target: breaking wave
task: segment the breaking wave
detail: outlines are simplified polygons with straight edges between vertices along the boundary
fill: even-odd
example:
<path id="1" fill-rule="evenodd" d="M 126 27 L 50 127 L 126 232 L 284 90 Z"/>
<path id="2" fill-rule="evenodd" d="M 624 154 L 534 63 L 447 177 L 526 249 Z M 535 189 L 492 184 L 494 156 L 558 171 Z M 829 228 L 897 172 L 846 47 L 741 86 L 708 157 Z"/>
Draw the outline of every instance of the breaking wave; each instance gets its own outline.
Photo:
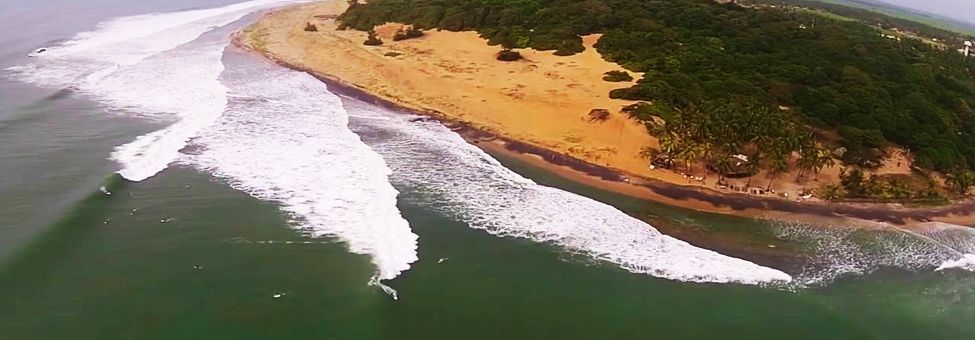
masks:
<path id="1" fill-rule="evenodd" d="M 771 222 L 777 237 L 783 240 L 796 242 L 804 247 L 808 262 L 796 279 L 799 283 L 811 286 L 828 284 L 841 277 L 868 274 L 882 268 L 897 268 L 914 271 L 959 269 L 975 271 L 975 228 L 942 223 L 929 223 L 914 227 L 906 228 L 881 223 L 858 226 L 814 226 L 802 223 Z"/>
<path id="2" fill-rule="evenodd" d="M 50 47 L 36 56 L 31 64 L 10 69 L 18 78 L 37 85 L 54 88 L 72 88 L 107 105 L 111 110 L 176 122 L 167 128 L 138 137 L 135 141 L 119 147 L 111 157 L 122 166 L 118 173 L 130 181 L 140 181 L 155 175 L 178 158 L 180 149 L 203 128 L 213 123 L 226 106 L 226 90 L 217 79 L 223 70 L 222 53 L 229 40 L 229 33 L 217 34 L 201 39 L 207 33 L 232 23 L 253 12 L 275 6 L 300 1 L 278 0 L 255 0 L 217 8 L 117 18 L 100 24 L 95 30 L 78 34 L 62 44 Z"/>
<path id="3" fill-rule="evenodd" d="M 348 117 L 339 98 L 328 92 L 324 84 L 309 75 L 275 66 L 250 62 L 236 65 L 225 72 L 222 79 L 230 90 L 230 102 L 218 121 L 193 141 L 194 154 L 186 156 L 187 162 L 227 180 L 234 187 L 261 199 L 280 202 L 282 209 L 294 215 L 296 224 L 314 236 L 334 236 L 344 241 L 352 252 L 371 255 L 379 280 L 393 279 L 417 260 L 417 238 L 396 207 L 397 192 L 388 181 L 390 170 L 383 159 L 348 128 Z"/>
<path id="4" fill-rule="evenodd" d="M 557 245 L 569 251 L 582 253 L 597 259 L 616 264 L 629 271 L 673 280 L 697 282 L 732 282 L 752 284 L 789 282 L 790 276 L 780 271 L 697 247 L 661 233 L 649 225 L 610 206 L 588 198 L 561 190 L 540 185 L 509 170 L 483 151 L 469 144 L 458 135 L 437 122 L 409 121 L 411 117 L 391 112 L 353 100 L 347 100 L 347 108 L 354 118 L 353 129 L 368 137 L 366 142 L 386 158 L 393 171 L 392 180 L 420 193 L 425 204 L 439 209 L 444 213 L 497 236 L 519 237 Z"/>
<path id="5" fill-rule="evenodd" d="M 382 159 L 347 128 L 348 119 L 338 98 L 328 92 L 323 84 L 308 75 L 250 61 L 239 67 L 225 68 L 224 59 L 231 32 L 243 17 L 254 12 L 302 0 L 254 0 L 218 8 L 125 17 L 102 23 L 93 31 L 78 34 L 70 40 L 35 54 L 31 64 L 8 69 L 19 79 L 44 87 L 69 88 L 100 102 L 111 112 L 172 123 L 163 129 L 137 137 L 133 142 L 117 147 L 110 157 L 121 165 L 118 174 L 130 181 L 142 181 L 155 175 L 180 159 L 227 180 L 232 186 L 259 198 L 279 202 L 295 219 L 295 224 L 315 236 L 332 235 L 347 243 L 351 252 L 370 255 L 377 268 L 376 281 L 394 278 L 416 260 L 417 239 L 395 206 L 397 193 L 388 181 L 389 170 Z M 191 149 L 195 155 L 184 155 L 181 151 Z"/>

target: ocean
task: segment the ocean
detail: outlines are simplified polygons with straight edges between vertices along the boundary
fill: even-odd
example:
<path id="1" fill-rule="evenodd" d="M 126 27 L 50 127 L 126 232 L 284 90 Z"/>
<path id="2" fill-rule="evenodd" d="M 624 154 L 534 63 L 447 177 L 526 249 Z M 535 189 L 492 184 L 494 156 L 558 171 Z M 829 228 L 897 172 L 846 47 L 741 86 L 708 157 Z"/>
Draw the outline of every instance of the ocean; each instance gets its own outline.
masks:
<path id="1" fill-rule="evenodd" d="M 508 157 L 484 153 L 438 122 L 346 97 L 309 75 L 278 66 L 228 45 L 230 34 L 258 18 L 261 12 L 301 1 L 280 0 L 226 1 L 14 1 L 0 4 L 0 174 L 0 339 L 121 338 L 236 338 L 433 339 L 445 338 L 578 339 L 642 338 L 855 339 L 966 338 L 975 334 L 975 274 L 965 269 L 975 249 L 975 232 L 965 226 L 933 225 L 919 233 L 890 226 L 827 226 L 765 221 L 703 213 L 636 200 L 569 182 Z"/>

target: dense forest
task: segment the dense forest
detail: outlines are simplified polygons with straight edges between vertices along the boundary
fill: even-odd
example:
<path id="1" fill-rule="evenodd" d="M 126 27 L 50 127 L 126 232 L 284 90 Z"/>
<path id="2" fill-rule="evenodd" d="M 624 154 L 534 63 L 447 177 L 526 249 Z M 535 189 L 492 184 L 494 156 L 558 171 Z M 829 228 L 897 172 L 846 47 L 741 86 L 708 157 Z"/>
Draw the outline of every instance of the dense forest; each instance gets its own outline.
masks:
<path id="1" fill-rule="evenodd" d="M 706 0 L 370 0 L 368 4 L 354 3 L 341 18 L 344 28 L 367 30 L 386 22 L 405 22 L 424 29 L 475 30 L 492 43 L 509 48 L 530 47 L 566 56 L 583 50 L 580 35 L 603 33 L 595 48 L 606 58 L 632 71 L 646 73 L 634 86 L 612 91 L 611 97 L 650 102 L 628 110 L 632 116 L 646 121 L 650 131 L 668 142 L 662 151 L 712 162 L 732 153 L 747 153 L 768 169 L 783 169 L 783 159 L 798 153 L 800 166 L 813 170 L 825 163 L 821 148 L 826 141 L 844 146 L 843 162 L 867 167 L 879 165 L 880 149 L 892 142 L 908 148 L 921 168 L 952 172 L 975 168 L 975 99 L 974 64 L 952 49 L 941 50 L 920 41 L 885 37 L 871 25 L 853 21 L 830 20 L 818 15 L 767 8 L 749 8 Z M 812 131 L 835 131 L 831 138 L 814 138 Z"/>

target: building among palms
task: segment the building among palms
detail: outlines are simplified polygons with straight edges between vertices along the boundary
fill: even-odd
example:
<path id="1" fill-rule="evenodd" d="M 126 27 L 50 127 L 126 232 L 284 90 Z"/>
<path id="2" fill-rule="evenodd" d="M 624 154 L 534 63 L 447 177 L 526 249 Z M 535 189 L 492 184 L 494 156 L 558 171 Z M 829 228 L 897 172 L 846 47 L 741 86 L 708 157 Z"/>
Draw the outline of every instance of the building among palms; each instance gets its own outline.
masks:
<path id="1" fill-rule="evenodd" d="M 959 49 L 958 52 L 963 54 L 965 57 L 969 57 L 972 53 L 972 49 L 973 45 L 975 45 L 972 41 L 965 41 L 963 47 L 964 48 Z"/>

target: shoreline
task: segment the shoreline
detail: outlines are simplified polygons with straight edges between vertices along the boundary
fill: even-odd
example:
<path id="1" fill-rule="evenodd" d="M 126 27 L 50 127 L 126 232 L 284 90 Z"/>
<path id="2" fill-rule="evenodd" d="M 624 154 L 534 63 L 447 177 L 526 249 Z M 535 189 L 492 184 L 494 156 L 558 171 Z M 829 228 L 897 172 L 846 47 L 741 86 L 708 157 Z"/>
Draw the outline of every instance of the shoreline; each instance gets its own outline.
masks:
<path id="1" fill-rule="evenodd" d="M 486 151 L 517 159 L 557 176 L 598 189 L 658 203 L 706 212 L 761 219 L 768 219 L 791 222 L 814 222 L 818 224 L 837 224 L 846 223 L 867 224 L 880 222 L 901 226 L 915 226 L 930 222 L 939 222 L 966 225 L 975 224 L 975 200 L 967 200 L 944 206 L 925 208 L 909 208 L 893 203 L 839 203 L 799 202 L 778 198 L 760 197 L 736 193 L 727 193 L 699 186 L 688 186 L 638 175 L 596 164 L 562 153 L 513 138 L 463 122 L 435 109 L 415 106 L 376 94 L 365 88 L 313 68 L 294 64 L 276 56 L 271 52 L 259 50 L 241 41 L 244 31 L 237 31 L 231 39 L 232 45 L 281 66 L 310 74 L 326 84 L 331 92 L 360 100 L 400 112 L 434 118 L 463 137 L 468 142 Z"/>

